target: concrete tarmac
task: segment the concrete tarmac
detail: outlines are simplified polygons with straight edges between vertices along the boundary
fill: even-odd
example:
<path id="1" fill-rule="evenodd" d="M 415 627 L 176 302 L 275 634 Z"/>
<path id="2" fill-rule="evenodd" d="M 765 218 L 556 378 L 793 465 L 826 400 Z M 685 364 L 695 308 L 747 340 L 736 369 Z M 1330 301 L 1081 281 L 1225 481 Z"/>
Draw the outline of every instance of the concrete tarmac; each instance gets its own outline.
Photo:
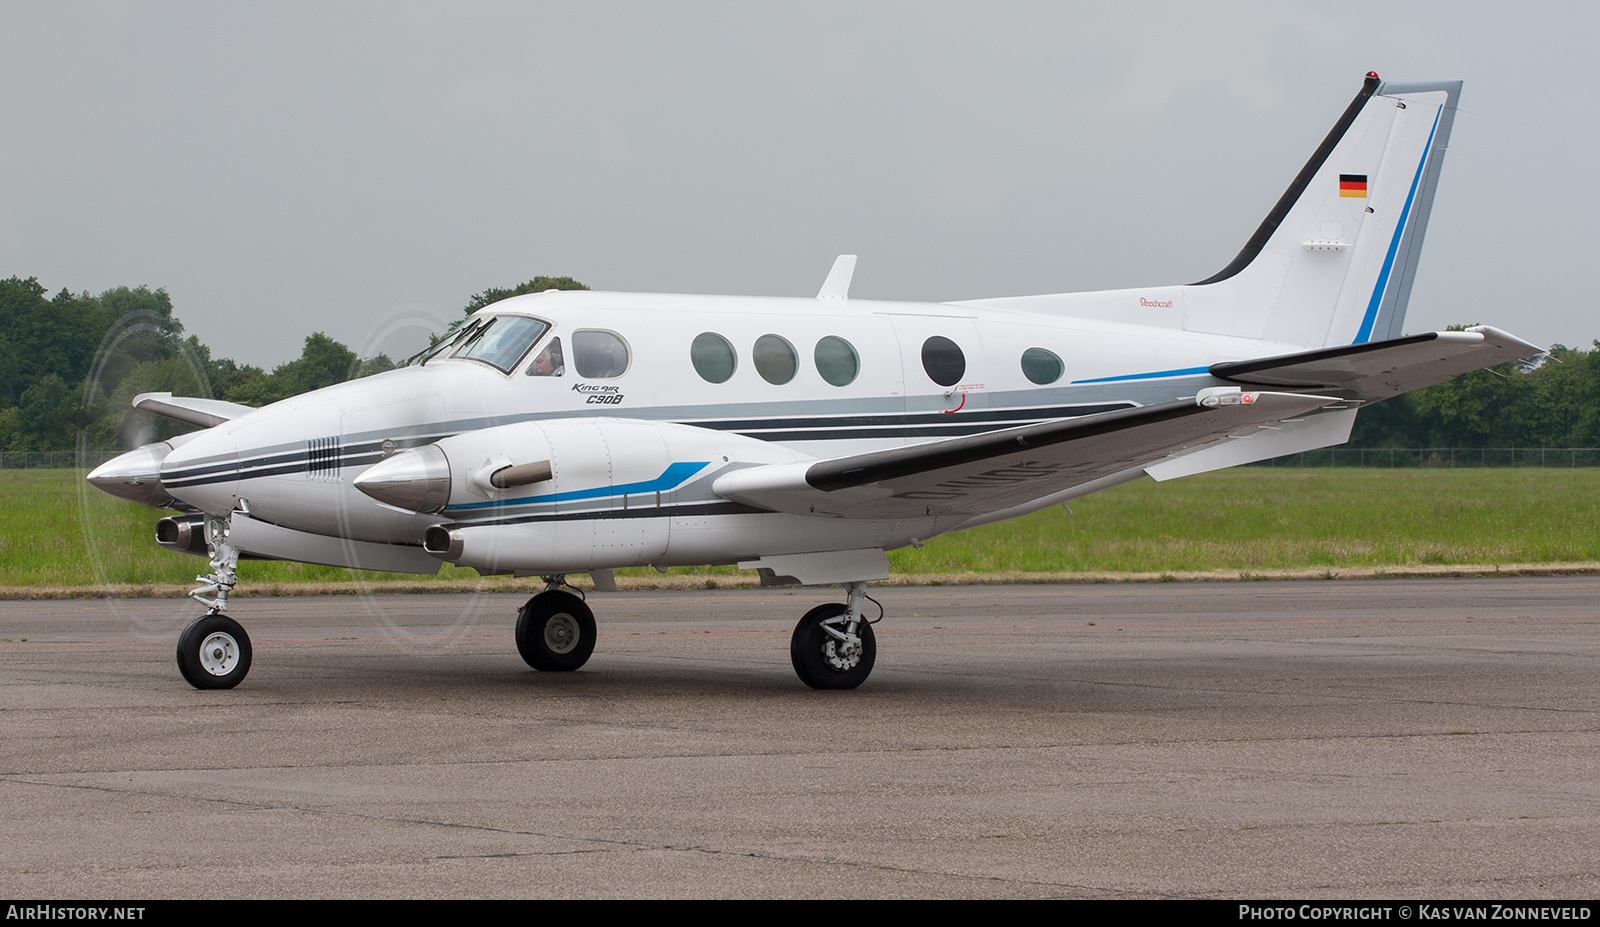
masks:
<path id="1" fill-rule="evenodd" d="M 592 661 L 576 674 L 537 674 L 519 660 L 511 634 L 519 596 L 451 595 L 238 598 L 232 611 L 255 639 L 255 666 L 235 691 L 196 692 L 176 674 L 175 637 L 199 609 L 173 600 L 0 602 L 0 870 L 9 896 L 81 898 L 248 897 L 768 897 L 1595 898 L 1600 881 L 1600 577 L 886 588 L 875 675 L 855 692 L 811 692 L 792 674 L 787 635 L 802 612 L 840 590 L 794 589 L 591 594 L 602 635 Z"/>

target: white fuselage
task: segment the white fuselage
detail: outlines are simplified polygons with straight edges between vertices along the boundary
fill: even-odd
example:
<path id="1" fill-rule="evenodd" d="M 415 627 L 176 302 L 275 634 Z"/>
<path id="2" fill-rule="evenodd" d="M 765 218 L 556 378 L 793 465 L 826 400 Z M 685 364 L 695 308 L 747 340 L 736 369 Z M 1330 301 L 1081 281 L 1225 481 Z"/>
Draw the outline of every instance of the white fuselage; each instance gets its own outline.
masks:
<path id="1" fill-rule="evenodd" d="M 508 299 L 478 313 L 484 317 L 526 316 L 551 325 L 506 372 L 480 360 L 444 357 L 291 398 L 217 426 L 169 453 L 161 467 L 162 480 L 177 499 L 217 516 L 246 508 L 251 518 L 297 531 L 352 540 L 415 545 L 430 525 L 509 511 L 498 501 L 471 502 L 470 489 L 441 516 L 385 506 L 352 488 L 353 477 L 397 451 L 476 431 L 493 440 L 517 423 L 600 417 L 688 425 L 728 447 L 706 446 L 706 438 L 650 452 L 605 443 L 637 440 L 595 433 L 599 456 L 576 446 L 548 449 L 566 468 L 561 498 L 572 516 L 584 507 L 566 500 L 588 491 L 578 484 L 649 487 L 683 457 L 705 464 L 692 482 L 705 485 L 727 466 L 834 457 L 1192 396 L 1218 381 L 1205 372 L 1212 363 L 1287 352 L 1298 347 L 1152 326 L 962 306 L 846 300 L 718 297 L 562 292 Z M 571 568 L 732 560 L 736 552 L 760 555 L 763 545 L 705 542 L 709 514 L 691 515 L 685 506 L 680 516 L 658 521 L 666 536 L 604 558 L 605 545 L 593 541 L 589 555 L 563 565 Z M 768 513 L 787 524 L 755 529 L 799 549 L 894 548 L 974 520 L 969 516 L 900 524 L 799 526 L 797 516 Z M 599 331 L 622 343 L 627 355 L 620 375 L 583 377 L 573 341 Z M 568 356 L 560 375 L 528 375 L 536 357 L 557 338 Z M 959 377 L 952 382 L 948 349 L 931 374 L 923 356 L 930 339 L 946 339 L 959 348 Z M 711 362 L 713 383 L 696 370 L 694 344 L 705 332 L 717 336 Z M 841 339 L 855 355 L 854 375 L 846 379 L 818 349 L 837 361 Z M 709 500 L 709 492 L 680 483 L 664 487 L 680 503 Z M 787 344 L 793 357 L 773 365 L 771 346 Z M 767 349 L 759 365 L 753 353 L 759 339 Z M 453 460 L 465 468 L 482 461 Z M 499 452 L 484 446 L 485 461 Z"/>

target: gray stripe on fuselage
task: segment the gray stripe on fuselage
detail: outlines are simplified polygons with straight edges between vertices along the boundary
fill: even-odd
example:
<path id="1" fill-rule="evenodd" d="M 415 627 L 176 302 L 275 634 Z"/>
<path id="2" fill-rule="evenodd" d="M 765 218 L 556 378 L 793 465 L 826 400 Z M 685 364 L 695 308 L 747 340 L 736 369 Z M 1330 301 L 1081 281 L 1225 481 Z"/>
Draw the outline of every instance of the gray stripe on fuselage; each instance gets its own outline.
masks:
<path id="1" fill-rule="evenodd" d="M 1208 374 L 1141 381 L 997 392 L 977 391 L 966 393 L 965 412 L 984 413 L 981 421 L 954 411 L 948 423 L 852 425 L 847 421 L 869 416 L 893 420 L 944 414 L 950 401 L 941 395 L 645 407 L 532 411 L 407 425 L 341 436 L 341 459 L 367 456 L 387 438 L 408 449 L 458 434 L 522 422 L 566 419 L 621 418 L 667 422 L 744 434 L 743 422 L 762 425 L 747 432 L 749 437 L 772 441 L 820 441 L 840 440 L 955 437 L 1058 418 L 1077 417 L 1058 414 L 1042 418 L 1034 413 L 1041 408 L 1147 405 L 1193 395 L 1203 387 L 1229 384 Z M 270 475 L 248 471 L 270 466 L 274 475 L 305 469 L 305 439 L 201 459 L 161 478 L 178 486 Z M 776 424 L 785 419 L 817 423 L 803 432 Z M 934 433 L 914 433 L 920 426 Z"/>

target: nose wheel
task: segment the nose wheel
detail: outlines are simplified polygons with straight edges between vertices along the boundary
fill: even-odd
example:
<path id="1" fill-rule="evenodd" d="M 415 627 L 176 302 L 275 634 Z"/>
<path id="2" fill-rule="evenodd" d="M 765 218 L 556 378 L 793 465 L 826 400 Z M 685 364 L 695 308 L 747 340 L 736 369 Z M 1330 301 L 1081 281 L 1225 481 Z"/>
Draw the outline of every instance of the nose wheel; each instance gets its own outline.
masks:
<path id="1" fill-rule="evenodd" d="M 191 623 L 180 636 L 176 653 L 179 670 L 185 680 L 197 689 L 227 689 L 235 687 L 244 679 L 250 668 L 252 656 L 251 642 L 243 627 L 223 614 L 207 614 Z"/>

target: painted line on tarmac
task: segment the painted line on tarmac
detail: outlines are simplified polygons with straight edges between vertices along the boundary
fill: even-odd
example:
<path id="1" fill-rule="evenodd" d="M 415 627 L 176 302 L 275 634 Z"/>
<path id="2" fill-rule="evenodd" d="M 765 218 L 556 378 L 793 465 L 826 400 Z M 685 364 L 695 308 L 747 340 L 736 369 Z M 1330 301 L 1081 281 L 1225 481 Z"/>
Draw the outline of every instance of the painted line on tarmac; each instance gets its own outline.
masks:
<path id="1" fill-rule="evenodd" d="M 1079 624 L 1014 624 L 965 627 L 930 626 L 875 628 L 875 633 L 943 632 L 965 633 L 1016 630 L 1078 630 L 1092 628 L 1190 628 L 1205 627 L 1438 622 L 1525 621 L 1571 621 L 1600 620 L 1600 615 L 1531 616 L 1502 615 L 1498 616 L 1449 616 L 1402 618 L 1332 618 L 1261 620 L 1147 622 L 1139 621 L 1101 621 Z M 252 644 L 412 642 L 470 640 L 500 641 L 514 639 L 514 635 L 478 635 L 466 636 L 437 635 L 426 636 L 254 639 Z M 601 638 L 691 636 L 721 636 L 791 634 L 790 630 L 777 628 L 768 630 L 753 630 L 622 632 L 600 633 Z M 125 641 L 26 642 L 0 642 L 0 649 L 135 646 L 171 646 L 167 641 Z"/>

